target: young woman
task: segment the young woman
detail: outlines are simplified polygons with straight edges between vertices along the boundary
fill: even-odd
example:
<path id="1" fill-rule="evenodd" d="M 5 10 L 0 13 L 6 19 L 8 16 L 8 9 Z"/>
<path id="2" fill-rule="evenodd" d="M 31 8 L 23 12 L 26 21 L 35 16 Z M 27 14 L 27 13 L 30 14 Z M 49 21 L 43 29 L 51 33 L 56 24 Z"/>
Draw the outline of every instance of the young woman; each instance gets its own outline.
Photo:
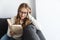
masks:
<path id="1" fill-rule="evenodd" d="M 29 18 L 28 14 L 31 14 L 31 8 L 26 3 L 23 3 L 19 6 L 19 8 L 18 8 L 18 12 L 16 16 L 14 16 L 13 18 L 11 18 L 11 22 L 13 25 L 21 25 L 23 29 L 20 29 L 24 31 L 21 34 L 18 34 L 18 36 L 16 35 L 16 36 L 14 36 L 15 34 L 14 32 L 10 30 L 10 26 L 8 26 L 8 31 L 7 31 L 7 34 L 6 34 L 1 38 L 1 40 L 41 40 L 40 37 L 38 36 L 38 33 L 36 33 L 36 28 Z M 19 36 L 19 35 L 21 35 Z M 16 36 L 17 36 L 17 37 Z"/>

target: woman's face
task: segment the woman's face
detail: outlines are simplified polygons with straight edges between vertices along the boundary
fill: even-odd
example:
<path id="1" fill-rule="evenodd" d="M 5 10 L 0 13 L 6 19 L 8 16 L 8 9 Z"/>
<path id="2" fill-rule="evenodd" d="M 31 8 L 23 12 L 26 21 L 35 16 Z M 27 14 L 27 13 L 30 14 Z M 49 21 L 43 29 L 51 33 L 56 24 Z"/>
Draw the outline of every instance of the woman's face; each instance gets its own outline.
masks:
<path id="1" fill-rule="evenodd" d="M 19 13 L 21 20 L 22 20 L 27 17 L 27 14 L 28 12 L 26 8 L 21 8 L 20 12 Z"/>

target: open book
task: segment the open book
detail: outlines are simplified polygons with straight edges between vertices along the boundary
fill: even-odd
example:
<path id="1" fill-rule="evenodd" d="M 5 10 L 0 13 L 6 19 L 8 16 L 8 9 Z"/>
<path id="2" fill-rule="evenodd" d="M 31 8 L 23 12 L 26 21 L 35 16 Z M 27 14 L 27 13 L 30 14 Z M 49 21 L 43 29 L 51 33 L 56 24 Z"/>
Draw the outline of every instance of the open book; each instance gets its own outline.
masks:
<path id="1" fill-rule="evenodd" d="M 23 30 L 22 26 L 20 25 L 13 25 L 11 21 L 11 19 L 7 19 L 9 26 L 10 30 L 14 32 L 15 34 L 16 35 L 21 34 Z"/>

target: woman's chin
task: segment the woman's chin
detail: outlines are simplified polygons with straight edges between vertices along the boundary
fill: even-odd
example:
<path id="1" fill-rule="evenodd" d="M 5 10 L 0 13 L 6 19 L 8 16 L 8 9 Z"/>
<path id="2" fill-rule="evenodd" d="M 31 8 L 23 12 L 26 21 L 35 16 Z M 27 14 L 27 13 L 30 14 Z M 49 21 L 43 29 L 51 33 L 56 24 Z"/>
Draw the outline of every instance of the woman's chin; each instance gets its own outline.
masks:
<path id="1" fill-rule="evenodd" d="M 22 21 L 24 18 L 21 18 Z"/>

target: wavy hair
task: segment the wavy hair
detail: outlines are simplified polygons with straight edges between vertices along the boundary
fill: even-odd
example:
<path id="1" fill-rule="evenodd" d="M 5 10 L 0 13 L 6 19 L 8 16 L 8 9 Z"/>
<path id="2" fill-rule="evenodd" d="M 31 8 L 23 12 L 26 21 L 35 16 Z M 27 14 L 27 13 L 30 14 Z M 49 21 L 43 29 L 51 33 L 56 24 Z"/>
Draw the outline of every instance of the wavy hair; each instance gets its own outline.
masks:
<path id="1" fill-rule="evenodd" d="M 15 20 L 15 24 L 20 24 L 20 19 L 19 12 L 20 12 L 22 8 L 26 8 L 28 10 L 32 10 L 31 9 L 28 5 L 27 3 L 22 3 L 18 8 L 18 10 L 17 15 Z M 24 24 L 23 22 L 22 26 L 24 29 L 27 25 L 31 24 L 31 22 L 28 17 L 28 16 L 24 19 Z M 28 11 L 28 12 L 29 12 L 30 11 Z"/>

